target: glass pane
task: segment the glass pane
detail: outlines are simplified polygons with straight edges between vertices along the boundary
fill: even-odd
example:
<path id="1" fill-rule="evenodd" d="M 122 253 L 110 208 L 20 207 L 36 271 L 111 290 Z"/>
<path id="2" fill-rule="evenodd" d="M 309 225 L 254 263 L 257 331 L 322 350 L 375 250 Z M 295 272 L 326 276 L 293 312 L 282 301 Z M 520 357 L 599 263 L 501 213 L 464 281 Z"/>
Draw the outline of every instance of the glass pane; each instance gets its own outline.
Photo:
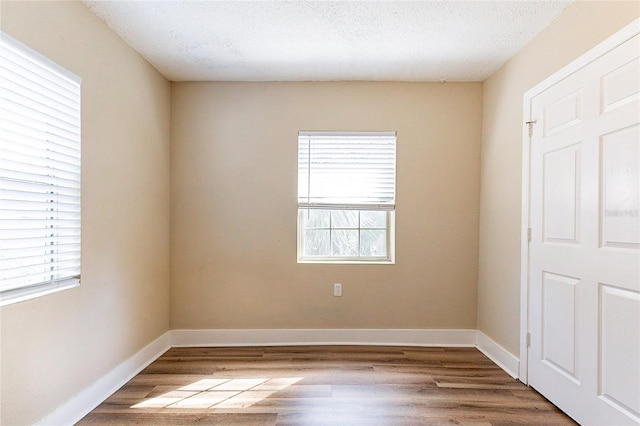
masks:
<path id="1" fill-rule="evenodd" d="M 361 228 L 373 228 L 386 229 L 387 217 L 387 211 L 361 211 L 360 214 L 361 225 L 360 223 Z"/>
<path id="2" fill-rule="evenodd" d="M 358 230 L 334 230 L 332 233 L 331 256 L 353 257 L 358 255 Z"/>
<path id="3" fill-rule="evenodd" d="M 299 209 L 302 210 L 304 225 L 305 228 L 329 228 L 330 224 L 330 210 Z"/>
<path id="4" fill-rule="evenodd" d="M 304 256 L 315 257 L 328 257 L 330 254 L 330 230 L 305 230 L 304 245 Z"/>
<path id="5" fill-rule="evenodd" d="M 376 256 L 387 257 L 387 247 L 386 230 L 361 230 L 360 255 L 363 256 Z"/>
<path id="6" fill-rule="evenodd" d="M 331 228 L 358 228 L 358 210 L 331 210 Z"/>

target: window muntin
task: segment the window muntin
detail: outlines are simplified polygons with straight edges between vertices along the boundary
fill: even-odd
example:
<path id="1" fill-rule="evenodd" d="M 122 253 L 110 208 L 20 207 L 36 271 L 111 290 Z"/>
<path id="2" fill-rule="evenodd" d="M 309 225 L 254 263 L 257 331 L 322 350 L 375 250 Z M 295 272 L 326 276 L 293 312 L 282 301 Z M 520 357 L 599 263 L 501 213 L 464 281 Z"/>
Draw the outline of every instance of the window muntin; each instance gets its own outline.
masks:
<path id="1" fill-rule="evenodd" d="M 298 262 L 343 263 L 394 263 L 395 160 L 395 146 L 396 140 L 394 132 L 340 133 L 317 132 L 300 132 L 298 143 Z"/>
<path id="2" fill-rule="evenodd" d="M 80 200 L 80 119 L 80 78 L 1 32 L 0 57 L 2 61 L 0 68 L 0 305 L 19 301 L 78 285 L 80 272 L 81 205 Z"/>

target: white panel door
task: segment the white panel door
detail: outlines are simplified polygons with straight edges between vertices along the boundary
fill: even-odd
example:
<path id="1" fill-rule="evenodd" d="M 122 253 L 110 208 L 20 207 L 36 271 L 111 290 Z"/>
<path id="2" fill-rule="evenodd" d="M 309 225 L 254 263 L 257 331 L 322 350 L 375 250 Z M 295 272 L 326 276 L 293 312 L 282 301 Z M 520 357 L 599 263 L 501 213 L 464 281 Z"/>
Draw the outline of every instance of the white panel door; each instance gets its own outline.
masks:
<path id="1" fill-rule="evenodd" d="M 529 327 L 531 338 L 528 356 L 528 383 L 581 424 L 640 424 L 640 61 L 640 41 L 637 35 L 535 96 L 531 101 L 531 120 L 535 121 L 530 142 L 530 213 L 531 241 L 529 245 Z"/>

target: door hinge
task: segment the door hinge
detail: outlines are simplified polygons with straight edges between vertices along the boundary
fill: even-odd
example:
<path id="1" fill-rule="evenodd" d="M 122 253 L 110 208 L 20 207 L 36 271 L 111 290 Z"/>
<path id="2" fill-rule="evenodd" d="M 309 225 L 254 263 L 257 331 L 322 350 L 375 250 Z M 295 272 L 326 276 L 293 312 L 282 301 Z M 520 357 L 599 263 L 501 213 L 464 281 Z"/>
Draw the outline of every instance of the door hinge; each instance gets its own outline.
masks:
<path id="1" fill-rule="evenodd" d="M 537 120 L 531 120 L 533 121 L 528 121 L 524 123 L 527 125 L 528 132 L 528 136 L 531 138 L 533 134 L 533 124 L 537 123 Z"/>
<path id="2" fill-rule="evenodd" d="M 531 345 L 531 335 L 528 331 L 528 333 L 526 333 L 526 347 L 530 347 Z"/>
<path id="3" fill-rule="evenodd" d="M 526 237 L 527 235 L 527 241 L 530 242 L 531 242 L 532 236 L 532 231 L 530 227 L 528 229 L 527 227 L 527 232 Z"/>

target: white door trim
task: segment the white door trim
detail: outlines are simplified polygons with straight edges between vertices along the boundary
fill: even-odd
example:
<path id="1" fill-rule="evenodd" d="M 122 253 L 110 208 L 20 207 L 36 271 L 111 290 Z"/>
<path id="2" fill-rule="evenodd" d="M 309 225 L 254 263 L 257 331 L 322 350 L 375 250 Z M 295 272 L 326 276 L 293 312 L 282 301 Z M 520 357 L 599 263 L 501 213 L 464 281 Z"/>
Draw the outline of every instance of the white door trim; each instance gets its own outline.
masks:
<path id="1" fill-rule="evenodd" d="M 523 142 L 522 159 L 522 200 L 521 223 L 521 258 L 520 339 L 520 361 L 519 378 L 523 383 L 528 384 L 528 356 L 527 335 L 529 328 L 529 245 L 528 230 L 530 226 L 530 138 L 527 123 L 532 120 L 531 113 L 532 99 L 552 86 L 571 75 L 633 37 L 640 33 L 640 18 L 638 18 L 607 39 L 552 75 L 530 89 L 524 94 L 523 115 L 523 129 L 522 138 Z"/>

